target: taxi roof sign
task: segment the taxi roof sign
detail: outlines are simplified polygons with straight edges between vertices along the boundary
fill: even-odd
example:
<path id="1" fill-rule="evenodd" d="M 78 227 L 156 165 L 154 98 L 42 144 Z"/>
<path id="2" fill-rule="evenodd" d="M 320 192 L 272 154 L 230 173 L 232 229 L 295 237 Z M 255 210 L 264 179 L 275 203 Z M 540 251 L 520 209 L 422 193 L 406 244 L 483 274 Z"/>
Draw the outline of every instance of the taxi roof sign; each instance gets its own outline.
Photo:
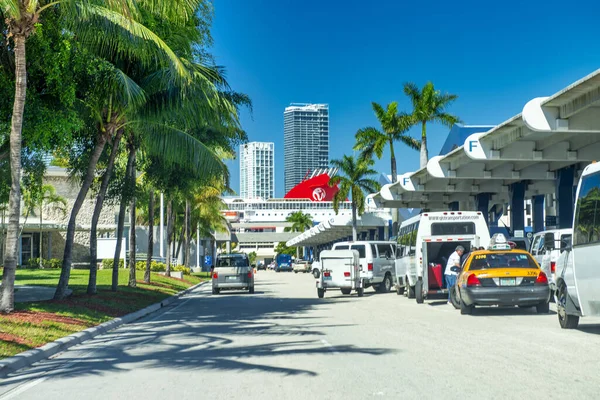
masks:
<path id="1" fill-rule="evenodd" d="M 511 248 L 505 236 L 501 233 L 498 233 L 493 235 L 490 241 L 489 251 L 490 250 L 510 250 Z"/>

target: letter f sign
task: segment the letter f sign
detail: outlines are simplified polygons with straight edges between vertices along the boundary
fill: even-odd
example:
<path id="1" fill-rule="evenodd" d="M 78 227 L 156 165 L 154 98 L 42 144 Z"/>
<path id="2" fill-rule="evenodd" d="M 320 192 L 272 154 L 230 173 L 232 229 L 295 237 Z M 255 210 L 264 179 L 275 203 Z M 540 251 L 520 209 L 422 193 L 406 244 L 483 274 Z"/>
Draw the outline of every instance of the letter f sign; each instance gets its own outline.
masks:
<path id="1" fill-rule="evenodd" d="M 472 140 L 470 141 L 469 142 L 469 152 L 472 152 L 474 148 L 478 147 L 477 145 L 477 141 L 473 140 Z"/>
<path id="2" fill-rule="evenodd" d="M 403 184 L 406 185 L 409 179 L 405 177 L 404 179 L 403 177 Z"/>

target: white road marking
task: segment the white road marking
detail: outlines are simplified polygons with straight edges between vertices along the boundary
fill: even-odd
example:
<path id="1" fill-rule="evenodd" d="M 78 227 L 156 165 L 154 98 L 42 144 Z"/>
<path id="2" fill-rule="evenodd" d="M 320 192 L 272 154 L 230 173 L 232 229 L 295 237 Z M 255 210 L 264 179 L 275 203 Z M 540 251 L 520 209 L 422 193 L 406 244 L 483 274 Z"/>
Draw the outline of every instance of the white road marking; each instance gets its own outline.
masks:
<path id="1" fill-rule="evenodd" d="M 19 395 L 32 388 L 45 381 L 48 377 L 44 377 L 37 379 L 26 384 L 19 386 L 3 395 L 0 395 L 0 399 L 2 400 L 6 400 L 11 399 Z"/>

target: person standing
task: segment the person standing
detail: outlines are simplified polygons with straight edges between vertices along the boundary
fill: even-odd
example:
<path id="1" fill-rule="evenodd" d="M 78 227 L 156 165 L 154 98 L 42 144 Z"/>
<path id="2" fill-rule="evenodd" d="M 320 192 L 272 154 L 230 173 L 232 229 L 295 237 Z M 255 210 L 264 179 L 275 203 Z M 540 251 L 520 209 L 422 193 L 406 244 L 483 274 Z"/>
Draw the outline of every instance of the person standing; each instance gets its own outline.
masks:
<path id="1" fill-rule="evenodd" d="M 456 283 L 458 273 L 461 263 L 461 257 L 464 253 L 464 247 L 460 245 L 456 247 L 455 252 L 452 253 L 449 258 L 444 273 L 446 282 L 446 286 L 448 290 L 448 303 L 451 304 L 451 292 L 452 288 Z"/>

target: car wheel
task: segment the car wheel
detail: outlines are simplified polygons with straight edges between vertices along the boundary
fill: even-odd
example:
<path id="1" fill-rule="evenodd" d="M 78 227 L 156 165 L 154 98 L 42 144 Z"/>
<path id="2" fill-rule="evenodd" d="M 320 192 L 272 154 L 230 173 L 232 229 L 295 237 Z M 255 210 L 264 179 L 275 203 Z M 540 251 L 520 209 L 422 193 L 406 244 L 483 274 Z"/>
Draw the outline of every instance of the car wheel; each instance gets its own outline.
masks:
<path id="1" fill-rule="evenodd" d="M 414 299 L 415 297 L 415 288 L 414 286 L 410 286 L 408 282 L 409 282 L 407 278 L 406 283 L 407 281 L 407 297 L 410 299 Z"/>
<path id="2" fill-rule="evenodd" d="M 474 307 L 473 305 L 466 305 L 461 298 L 460 301 L 460 311 L 462 315 L 468 315 L 472 314 Z"/>
<path id="3" fill-rule="evenodd" d="M 249 294 L 254 294 L 255 290 L 254 291 L 254 286 L 250 286 L 252 287 L 249 287 Z"/>
<path id="4" fill-rule="evenodd" d="M 450 296 L 451 302 L 454 308 L 456 309 L 460 309 L 460 300 L 458 296 L 458 291 L 456 288 L 456 286 L 453 286 L 450 290 Z"/>
<path id="5" fill-rule="evenodd" d="M 380 293 L 389 293 L 391 290 L 392 285 L 392 281 L 391 277 L 389 273 L 386 273 L 386 274 L 382 283 L 379 285 L 379 289 Z"/>
<path id="6" fill-rule="evenodd" d="M 422 287 L 423 289 L 423 282 L 420 280 L 419 279 L 416 283 L 415 288 L 415 295 L 416 301 L 418 304 L 422 304 L 424 301 L 424 297 Z"/>
<path id="7" fill-rule="evenodd" d="M 577 328 L 579 321 L 579 316 L 567 314 L 566 309 L 566 305 L 568 294 L 567 288 L 565 284 L 562 284 L 558 290 L 557 300 L 557 313 L 559 321 L 561 328 L 566 329 L 573 329 Z"/>
<path id="8" fill-rule="evenodd" d="M 545 303 L 541 303 L 536 306 L 536 310 L 538 314 L 546 314 L 550 312 L 549 302 L 543 302 Z"/>
<path id="9" fill-rule="evenodd" d="M 347 295 L 351 294 L 351 289 L 341 289 L 341 293 L 345 295 Z"/>
<path id="10" fill-rule="evenodd" d="M 358 290 L 357 288 L 357 293 L 358 297 L 363 297 L 364 293 L 364 288 L 359 288 Z"/>
<path id="11" fill-rule="evenodd" d="M 404 295 L 406 290 L 406 286 L 400 286 L 400 283 L 398 283 L 396 287 L 396 291 L 397 295 Z"/>
<path id="12" fill-rule="evenodd" d="M 318 279 L 320 275 L 320 274 L 319 270 L 315 268 L 316 269 L 313 269 L 312 273 L 315 278 Z"/>
<path id="13" fill-rule="evenodd" d="M 218 288 L 214 288 L 213 286 L 212 290 L 212 294 L 214 295 L 218 295 L 220 293 L 220 289 Z"/>
<path id="14" fill-rule="evenodd" d="M 324 296 L 324 289 L 317 289 L 318 298 L 323 298 Z"/>
<path id="15" fill-rule="evenodd" d="M 295 271 L 293 272 L 297 274 L 298 272 L 299 271 Z"/>

